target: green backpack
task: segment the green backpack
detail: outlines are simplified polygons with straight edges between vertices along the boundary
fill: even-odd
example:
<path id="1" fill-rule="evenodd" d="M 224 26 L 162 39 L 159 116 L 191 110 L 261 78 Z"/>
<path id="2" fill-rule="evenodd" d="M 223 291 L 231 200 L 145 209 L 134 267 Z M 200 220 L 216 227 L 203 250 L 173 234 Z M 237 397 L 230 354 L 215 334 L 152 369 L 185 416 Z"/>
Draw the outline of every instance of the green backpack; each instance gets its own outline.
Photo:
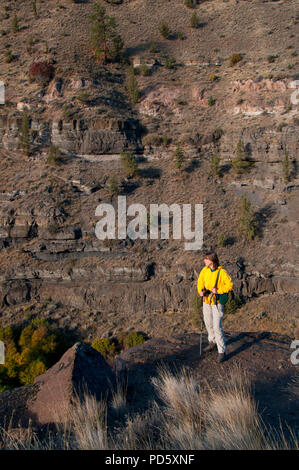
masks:
<path id="1" fill-rule="evenodd" d="M 229 293 L 226 293 L 222 294 L 211 294 L 216 296 L 216 301 L 220 303 L 221 305 L 225 305 L 227 302 L 229 298 Z M 221 269 L 220 268 L 217 274 L 216 282 L 214 288 L 218 287 L 217 286 L 219 276 L 220 272 Z M 230 293 L 232 293 L 233 294 L 231 290 Z"/>

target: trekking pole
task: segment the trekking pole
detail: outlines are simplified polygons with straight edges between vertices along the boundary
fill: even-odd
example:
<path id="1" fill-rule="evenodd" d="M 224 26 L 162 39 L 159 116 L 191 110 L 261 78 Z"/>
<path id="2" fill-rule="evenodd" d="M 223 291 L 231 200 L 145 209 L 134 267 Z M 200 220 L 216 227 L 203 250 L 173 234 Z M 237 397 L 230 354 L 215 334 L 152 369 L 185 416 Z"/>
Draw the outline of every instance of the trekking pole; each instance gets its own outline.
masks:
<path id="1" fill-rule="evenodd" d="M 200 334 L 200 357 L 202 353 L 202 329 L 203 325 L 202 318 L 201 319 Z"/>

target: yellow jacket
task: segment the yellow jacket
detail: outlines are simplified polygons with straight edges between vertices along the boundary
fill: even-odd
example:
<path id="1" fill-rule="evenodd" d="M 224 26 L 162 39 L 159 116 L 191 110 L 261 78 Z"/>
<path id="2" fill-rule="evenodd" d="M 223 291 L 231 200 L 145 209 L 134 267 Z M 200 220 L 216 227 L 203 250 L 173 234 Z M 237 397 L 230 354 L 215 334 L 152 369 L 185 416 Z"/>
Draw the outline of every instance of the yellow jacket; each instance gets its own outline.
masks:
<path id="1" fill-rule="evenodd" d="M 230 277 L 225 269 L 220 266 L 213 271 L 208 267 L 204 267 L 201 271 L 198 278 L 197 285 L 198 293 L 205 288 L 210 291 L 214 288 L 218 271 L 221 269 L 218 280 L 217 287 L 217 293 L 222 294 L 227 293 L 233 289 L 233 283 Z M 203 301 L 208 304 L 215 305 L 215 296 L 203 296 Z"/>

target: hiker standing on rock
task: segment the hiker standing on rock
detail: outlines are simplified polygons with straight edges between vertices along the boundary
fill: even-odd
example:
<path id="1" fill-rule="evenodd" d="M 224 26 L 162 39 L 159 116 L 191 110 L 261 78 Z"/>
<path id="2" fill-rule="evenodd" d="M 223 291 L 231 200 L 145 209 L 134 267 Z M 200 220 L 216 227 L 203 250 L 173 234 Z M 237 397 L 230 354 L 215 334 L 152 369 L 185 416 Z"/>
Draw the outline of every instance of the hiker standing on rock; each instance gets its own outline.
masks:
<path id="1" fill-rule="evenodd" d="M 224 334 L 222 327 L 222 321 L 224 314 L 224 305 L 228 298 L 228 292 L 233 289 L 233 284 L 231 279 L 226 270 L 220 266 L 219 260 L 217 254 L 213 252 L 205 254 L 204 259 L 205 266 L 201 271 L 197 283 L 198 294 L 203 298 L 203 316 L 206 329 L 208 333 L 208 338 L 209 344 L 204 350 L 204 352 L 211 351 L 217 347 L 218 351 L 218 362 L 223 362 L 226 358 L 226 346 Z"/>

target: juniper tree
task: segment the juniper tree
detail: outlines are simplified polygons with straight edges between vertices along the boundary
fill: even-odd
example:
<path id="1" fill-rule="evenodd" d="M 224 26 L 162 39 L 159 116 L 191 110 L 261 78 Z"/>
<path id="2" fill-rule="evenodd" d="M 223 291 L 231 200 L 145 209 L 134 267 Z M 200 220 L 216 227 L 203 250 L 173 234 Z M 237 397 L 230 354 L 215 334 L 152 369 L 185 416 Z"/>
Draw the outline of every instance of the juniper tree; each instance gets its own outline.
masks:
<path id="1" fill-rule="evenodd" d="M 138 170 L 138 166 L 135 158 L 132 152 L 122 152 L 121 155 L 121 160 L 124 168 L 128 177 L 132 177 L 137 176 L 139 172 Z"/>
<path id="2" fill-rule="evenodd" d="M 116 54 L 118 57 L 123 46 L 122 38 L 116 34 L 117 23 L 114 17 L 107 15 L 105 7 L 98 3 L 95 3 L 93 7 L 93 12 L 89 18 L 91 22 L 91 30 L 90 43 L 94 51 L 95 56 L 97 60 L 102 60 L 105 64 L 108 58 L 114 58 Z"/>
<path id="3" fill-rule="evenodd" d="M 111 175 L 109 178 L 108 183 L 108 188 L 111 195 L 117 195 L 119 191 L 119 189 L 115 175 Z"/>
<path id="4" fill-rule="evenodd" d="M 174 155 L 175 165 L 177 169 L 181 169 L 184 159 L 184 155 L 182 150 L 179 144 L 176 148 Z"/>
<path id="5" fill-rule="evenodd" d="M 52 144 L 51 144 L 49 148 L 49 151 L 47 159 L 47 163 L 51 165 L 57 165 L 60 161 L 61 154 L 60 149 L 56 146 Z"/>
<path id="6" fill-rule="evenodd" d="M 221 173 L 220 168 L 220 164 L 219 166 L 220 161 L 220 157 L 219 157 L 218 153 L 215 153 L 212 158 L 210 164 L 210 174 L 217 177 L 218 175 L 219 177 Z"/>
<path id="7" fill-rule="evenodd" d="M 240 201 L 239 214 L 238 227 L 239 233 L 244 240 L 248 241 L 253 239 L 257 237 L 258 227 L 258 222 L 257 218 L 255 214 L 254 208 L 249 199 L 243 194 Z"/>
<path id="8" fill-rule="evenodd" d="M 253 166 L 254 162 L 250 160 L 244 146 L 242 139 L 240 139 L 236 147 L 236 158 L 232 160 L 232 164 L 233 168 L 238 175 L 247 171 Z"/>

